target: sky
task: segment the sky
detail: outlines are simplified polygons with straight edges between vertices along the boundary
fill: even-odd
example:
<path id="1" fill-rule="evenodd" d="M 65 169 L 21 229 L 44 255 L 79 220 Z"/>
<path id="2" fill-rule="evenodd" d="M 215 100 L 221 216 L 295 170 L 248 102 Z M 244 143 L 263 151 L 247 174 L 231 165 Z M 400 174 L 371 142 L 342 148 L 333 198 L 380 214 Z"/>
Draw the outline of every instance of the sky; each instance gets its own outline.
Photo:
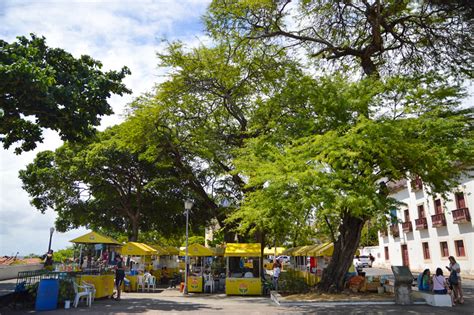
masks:
<path id="1" fill-rule="evenodd" d="M 109 101 L 116 114 L 102 118 L 100 129 L 122 122 L 125 105 L 144 92 L 150 91 L 155 84 L 163 80 L 165 69 L 159 69 L 155 52 L 162 51 L 165 46 L 163 39 L 170 41 L 179 40 L 190 46 L 195 46 L 209 41 L 205 34 L 201 18 L 211 0 L 121 0 L 97 1 L 87 0 L 82 1 L 66 0 L 0 0 L 0 39 L 10 42 L 15 41 L 17 36 L 26 36 L 31 33 L 46 37 L 47 46 L 63 48 L 75 56 L 88 55 L 103 62 L 103 70 L 119 70 L 126 65 L 131 69 L 132 74 L 125 79 L 124 83 L 133 91 L 133 95 L 119 96 L 112 96 Z M 0 255 L 14 255 L 19 252 L 20 257 L 31 253 L 42 254 L 48 249 L 50 230 L 54 225 L 56 214 L 50 209 L 43 215 L 29 204 L 29 195 L 21 188 L 22 184 L 18 177 L 18 172 L 32 162 L 37 153 L 44 150 L 53 150 L 62 144 L 57 134 L 47 129 L 43 141 L 35 151 L 15 155 L 12 149 L 8 150 L 0 149 Z M 52 250 L 63 249 L 70 245 L 69 240 L 88 232 L 84 228 L 62 233 L 53 232 L 52 243 Z"/>

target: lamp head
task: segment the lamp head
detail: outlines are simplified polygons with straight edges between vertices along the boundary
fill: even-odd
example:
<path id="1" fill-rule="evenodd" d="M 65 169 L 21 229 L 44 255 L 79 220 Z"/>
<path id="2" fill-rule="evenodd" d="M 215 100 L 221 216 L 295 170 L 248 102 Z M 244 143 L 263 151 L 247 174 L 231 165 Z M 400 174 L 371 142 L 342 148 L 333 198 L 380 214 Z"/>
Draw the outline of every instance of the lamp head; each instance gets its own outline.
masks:
<path id="1" fill-rule="evenodd" d="M 53 227 L 50 228 L 50 233 L 53 234 L 55 230 L 55 228 Z"/>
<path id="2" fill-rule="evenodd" d="M 189 199 L 187 199 L 184 204 L 185 204 L 185 208 L 186 210 L 190 210 L 193 206 L 193 201 Z"/>

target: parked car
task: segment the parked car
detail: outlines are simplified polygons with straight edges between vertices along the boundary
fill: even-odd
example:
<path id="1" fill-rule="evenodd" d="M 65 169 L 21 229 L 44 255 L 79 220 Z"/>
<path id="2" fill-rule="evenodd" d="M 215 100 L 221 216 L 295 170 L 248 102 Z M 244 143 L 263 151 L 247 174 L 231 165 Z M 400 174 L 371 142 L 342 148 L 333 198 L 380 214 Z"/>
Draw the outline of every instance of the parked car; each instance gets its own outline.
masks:
<path id="1" fill-rule="evenodd" d="M 372 263 L 369 257 L 365 255 L 355 256 L 355 264 L 354 262 L 356 269 L 357 267 L 366 268 L 370 268 L 372 267 Z"/>

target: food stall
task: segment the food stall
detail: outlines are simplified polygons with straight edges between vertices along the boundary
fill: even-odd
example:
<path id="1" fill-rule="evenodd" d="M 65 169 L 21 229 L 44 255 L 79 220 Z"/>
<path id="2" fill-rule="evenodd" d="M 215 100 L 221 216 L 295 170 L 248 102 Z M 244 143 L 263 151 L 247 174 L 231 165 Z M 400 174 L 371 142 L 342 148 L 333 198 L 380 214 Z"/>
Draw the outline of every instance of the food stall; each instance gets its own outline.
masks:
<path id="1" fill-rule="evenodd" d="M 225 285 L 225 293 L 228 295 L 262 295 L 262 284 L 261 275 L 262 273 L 260 260 L 262 259 L 261 246 L 259 243 L 250 243 L 246 244 L 236 243 L 227 243 L 224 255 L 227 259 L 226 266 L 227 275 Z"/>
<path id="2" fill-rule="evenodd" d="M 187 291 L 191 293 L 200 293 L 204 292 L 204 272 L 205 270 L 204 257 L 212 257 L 214 254 L 212 250 L 200 244 L 195 243 L 188 246 L 188 257 L 192 257 L 194 259 L 190 261 L 190 269 L 188 274 L 187 285 Z M 179 251 L 179 256 L 186 256 L 185 249 Z M 211 266 L 207 266 L 208 268 Z"/>
<path id="3" fill-rule="evenodd" d="M 285 251 L 285 248 L 283 247 L 273 247 L 269 248 L 265 247 L 264 250 L 264 255 L 266 259 L 265 258 L 264 264 L 264 268 L 268 270 L 272 270 L 273 268 L 273 264 L 275 259 Z M 273 259 L 268 258 L 272 255 Z"/>
<path id="4" fill-rule="evenodd" d="M 293 254 L 299 262 L 298 265 L 298 273 L 300 277 L 304 278 L 306 283 L 311 286 L 316 284 L 316 280 L 315 271 L 316 262 L 315 258 L 310 255 L 309 253 L 316 248 L 317 248 L 321 245 L 319 244 L 315 245 L 309 245 L 303 246 L 294 251 Z"/>
<path id="5" fill-rule="evenodd" d="M 316 283 L 319 282 L 322 275 L 323 270 L 327 267 L 332 256 L 334 250 L 334 246 L 332 242 L 326 242 L 314 248 L 306 253 L 311 257 L 315 257 L 315 269 Z"/>
<path id="6" fill-rule="evenodd" d="M 108 297 L 112 296 L 114 288 L 114 273 L 106 268 L 102 269 L 96 268 L 88 268 L 83 270 L 77 277 L 78 283 L 86 282 L 95 286 L 96 291 L 95 298 Z M 117 241 L 93 231 L 70 241 L 70 242 L 83 245 L 83 246 L 90 245 L 104 244 L 109 246 L 111 248 L 118 250 L 122 245 Z"/>
<path id="7" fill-rule="evenodd" d="M 144 271 L 145 269 L 150 270 L 151 260 L 151 256 L 157 255 L 157 249 L 146 244 L 137 242 L 129 242 L 123 245 L 120 253 L 124 256 L 136 257 L 140 257 L 140 261 L 143 265 L 140 265 L 138 269 Z M 136 274 L 132 274 L 131 272 L 127 272 L 126 277 L 130 282 L 130 291 L 137 291 L 138 275 Z"/>

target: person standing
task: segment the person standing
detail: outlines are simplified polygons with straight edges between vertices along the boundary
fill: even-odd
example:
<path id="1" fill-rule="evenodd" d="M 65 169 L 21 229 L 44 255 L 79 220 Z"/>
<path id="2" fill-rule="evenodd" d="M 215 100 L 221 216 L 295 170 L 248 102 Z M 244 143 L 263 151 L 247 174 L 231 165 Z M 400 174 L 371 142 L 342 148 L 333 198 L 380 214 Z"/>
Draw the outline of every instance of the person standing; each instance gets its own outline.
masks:
<path id="1" fill-rule="evenodd" d="M 373 264 L 375 260 L 375 257 L 370 253 L 369 252 L 370 267 L 373 267 Z"/>
<path id="2" fill-rule="evenodd" d="M 461 271 L 459 263 L 458 264 L 453 256 L 449 256 L 448 258 L 450 263 L 449 262 L 449 266 L 446 267 L 450 272 L 449 280 L 450 284 L 453 288 L 454 301 L 457 303 L 464 304 L 463 293 L 461 284 L 461 280 L 460 273 Z"/>
<path id="3" fill-rule="evenodd" d="M 281 265 L 279 260 L 277 258 L 276 260 L 273 267 L 273 285 L 275 290 L 278 291 L 278 281 L 281 271 Z"/>
<path id="4" fill-rule="evenodd" d="M 117 263 L 115 267 L 115 282 L 117 293 L 116 301 L 120 301 L 121 297 L 121 286 L 124 280 L 125 276 L 125 270 L 123 261 L 121 256 L 117 254 L 116 259 Z"/>

